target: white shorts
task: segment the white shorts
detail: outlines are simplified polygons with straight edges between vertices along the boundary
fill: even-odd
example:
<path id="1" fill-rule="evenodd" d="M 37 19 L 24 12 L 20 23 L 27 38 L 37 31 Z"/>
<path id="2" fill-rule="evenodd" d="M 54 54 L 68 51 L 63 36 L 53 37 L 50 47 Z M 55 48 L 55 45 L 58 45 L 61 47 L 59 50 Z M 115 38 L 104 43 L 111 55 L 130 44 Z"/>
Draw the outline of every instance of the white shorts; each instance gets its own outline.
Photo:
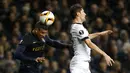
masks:
<path id="1" fill-rule="evenodd" d="M 84 60 L 80 61 L 75 61 L 77 60 L 73 61 L 75 60 L 71 60 L 70 65 L 70 72 L 73 73 L 91 73 L 89 67 L 89 62 Z"/>

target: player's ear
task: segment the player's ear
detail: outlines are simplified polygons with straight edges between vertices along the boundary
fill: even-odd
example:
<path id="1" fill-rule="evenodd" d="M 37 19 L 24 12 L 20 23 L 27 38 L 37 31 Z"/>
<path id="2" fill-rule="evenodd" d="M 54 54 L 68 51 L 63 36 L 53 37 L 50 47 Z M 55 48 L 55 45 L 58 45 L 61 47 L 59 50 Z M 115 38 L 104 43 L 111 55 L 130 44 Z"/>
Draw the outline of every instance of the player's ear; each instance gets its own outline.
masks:
<path id="1" fill-rule="evenodd" d="M 80 16 L 80 12 L 77 12 L 77 16 Z"/>
<path id="2" fill-rule="evenodd" d="M 34 29 L 36 33 L 37 32 L 40 30 L 37 28 Z"/>

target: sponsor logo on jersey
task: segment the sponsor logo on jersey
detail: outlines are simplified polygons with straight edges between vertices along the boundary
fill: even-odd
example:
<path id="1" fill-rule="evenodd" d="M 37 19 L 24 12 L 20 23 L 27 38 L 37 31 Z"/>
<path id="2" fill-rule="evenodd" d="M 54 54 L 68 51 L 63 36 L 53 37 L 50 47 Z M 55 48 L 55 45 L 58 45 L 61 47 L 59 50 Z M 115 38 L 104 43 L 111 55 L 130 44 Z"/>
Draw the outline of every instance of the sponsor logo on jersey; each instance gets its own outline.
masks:
<path id="1" fill-rule="evenodd" d="M 44 50 L 44 46 L 39 46 L 41 47 L 36 47 L 31 50 L 33 51 L 40 51 Z"/>

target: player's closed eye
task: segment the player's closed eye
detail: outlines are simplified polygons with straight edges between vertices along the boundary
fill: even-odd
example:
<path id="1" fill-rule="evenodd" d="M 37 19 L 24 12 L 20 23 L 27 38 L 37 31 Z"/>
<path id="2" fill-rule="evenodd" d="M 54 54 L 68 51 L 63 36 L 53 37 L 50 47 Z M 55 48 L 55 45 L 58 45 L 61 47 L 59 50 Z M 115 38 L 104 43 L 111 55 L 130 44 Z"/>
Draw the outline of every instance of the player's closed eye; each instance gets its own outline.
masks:
<path id="1" fill-rule="evenodd" d="M 40 28 L 39 31 L 45 34 L 49 33 L 48 32 L 47 30 Z"/>

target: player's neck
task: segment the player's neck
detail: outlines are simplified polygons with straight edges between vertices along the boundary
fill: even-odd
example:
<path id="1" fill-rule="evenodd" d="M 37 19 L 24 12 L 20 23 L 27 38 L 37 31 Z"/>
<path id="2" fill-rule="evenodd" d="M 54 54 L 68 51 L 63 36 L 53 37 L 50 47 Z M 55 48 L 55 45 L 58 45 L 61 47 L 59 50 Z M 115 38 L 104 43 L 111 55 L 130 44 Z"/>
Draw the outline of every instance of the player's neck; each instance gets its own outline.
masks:
<path id="1" fill-rule="evenodd" d="M 76 17 L 73 21 L 74 25 L 76 23 L 81 23 L 82 24 L 83 23 L 81 19 L 77 17 L 77 19 Z"/>

